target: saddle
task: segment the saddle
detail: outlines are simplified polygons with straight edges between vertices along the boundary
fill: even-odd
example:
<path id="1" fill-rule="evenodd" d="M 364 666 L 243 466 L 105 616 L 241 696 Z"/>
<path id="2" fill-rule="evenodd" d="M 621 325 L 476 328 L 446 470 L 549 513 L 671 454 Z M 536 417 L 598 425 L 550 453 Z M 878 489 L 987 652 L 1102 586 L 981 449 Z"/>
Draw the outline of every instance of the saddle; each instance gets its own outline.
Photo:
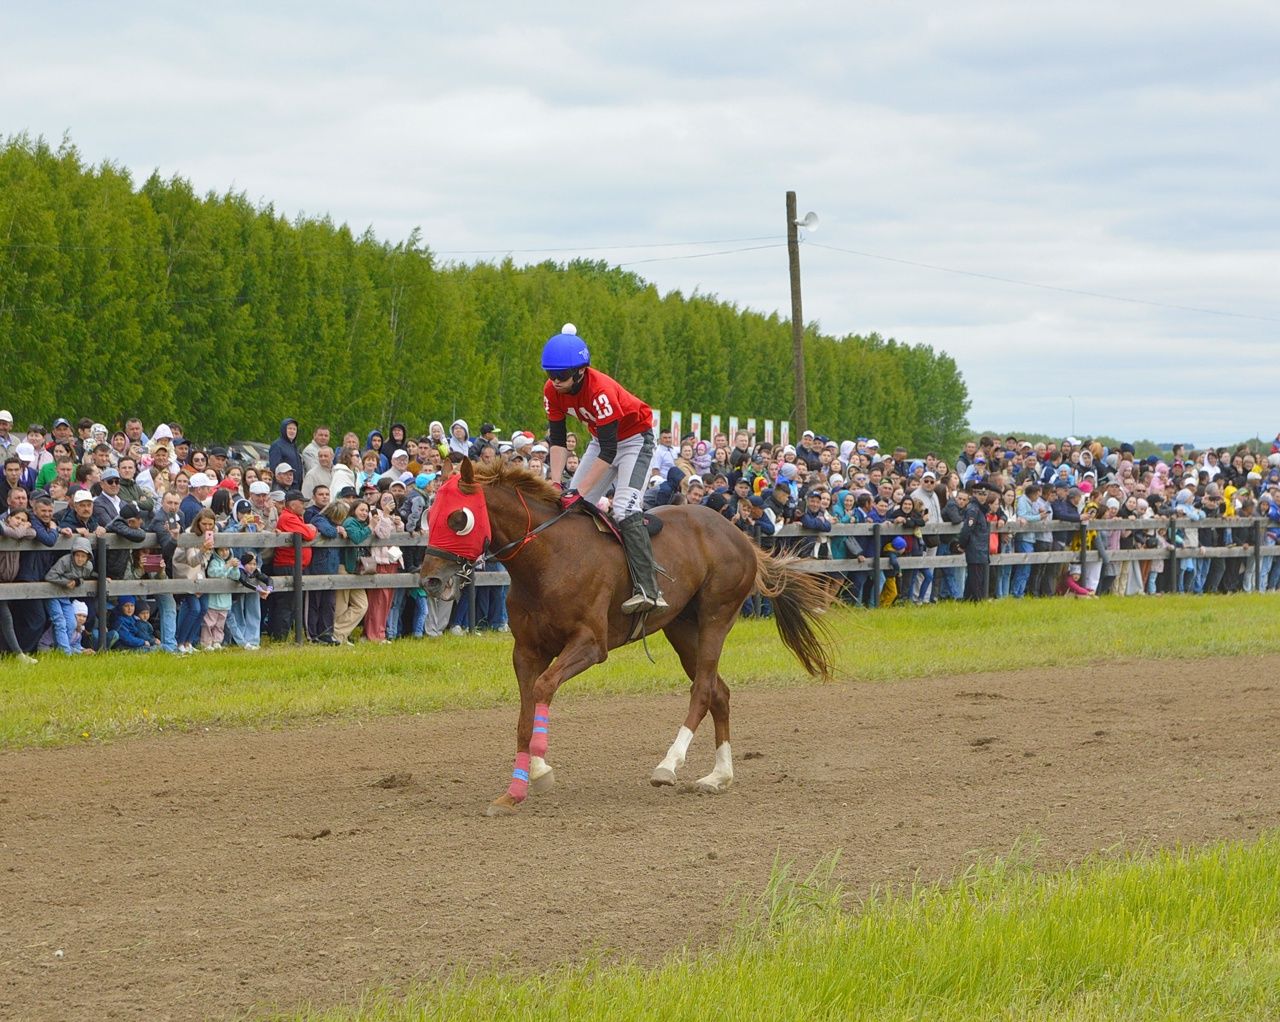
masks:
<path id="1" fill-rule="evenodd" d="M 610 536 L 618 543 L 622 544 L 622 537 L 616 520 L 609 514 L 601 510 L 594 504 L 584 499 L 578 499 L 573 506 L 573 510 L 579 510 L 592 518 L 598 531 Z M 661 532 L 663 525 L 661 518 L 648 512 L 643 512 L 643 520 L 650 538 L 657 536 Z"/>

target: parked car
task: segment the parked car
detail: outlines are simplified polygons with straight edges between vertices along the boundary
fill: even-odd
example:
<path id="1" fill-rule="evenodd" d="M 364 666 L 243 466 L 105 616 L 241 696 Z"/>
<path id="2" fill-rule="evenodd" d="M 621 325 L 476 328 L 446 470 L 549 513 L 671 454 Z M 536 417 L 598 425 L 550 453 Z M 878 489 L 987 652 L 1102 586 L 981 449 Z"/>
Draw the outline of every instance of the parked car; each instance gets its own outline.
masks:
<path id="1" fill-rule="evenodd" d="M 232 441 L 227 445 L 229 462 L 246 467 L 254 464 L 267 462 L 270 449 L 270 443 L 248 440 Z"/>

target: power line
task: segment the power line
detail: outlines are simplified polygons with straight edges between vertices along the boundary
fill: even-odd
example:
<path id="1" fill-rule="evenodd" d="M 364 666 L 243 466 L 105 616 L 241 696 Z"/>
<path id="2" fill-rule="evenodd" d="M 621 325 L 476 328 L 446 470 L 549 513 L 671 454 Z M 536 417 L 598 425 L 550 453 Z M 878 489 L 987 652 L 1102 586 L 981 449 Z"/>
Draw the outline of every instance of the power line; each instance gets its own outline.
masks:
<path id="1" fill-rule="evenodd" d="M 976 278 L 1019 286 L 1126 303 L 1209 315 L 1280 323 L 1280 318 L 1276 317 L 1154 301 L 1022 280 L 983 272 L 960 269 L 823 244 L 809 240 L 810 246 L 870 259 Z"/>
<path id="2" fill-rule="evenodd" d="M 776 241 L 771 244 L 759 245 L 720 251 L 661 257 L 655 257 L 619 263 L 619 267 L 667 261 L 705 258 L 713 256 L 728 255 L 744 252 L 757 251 L 782 247 L 786 242 Z"/>

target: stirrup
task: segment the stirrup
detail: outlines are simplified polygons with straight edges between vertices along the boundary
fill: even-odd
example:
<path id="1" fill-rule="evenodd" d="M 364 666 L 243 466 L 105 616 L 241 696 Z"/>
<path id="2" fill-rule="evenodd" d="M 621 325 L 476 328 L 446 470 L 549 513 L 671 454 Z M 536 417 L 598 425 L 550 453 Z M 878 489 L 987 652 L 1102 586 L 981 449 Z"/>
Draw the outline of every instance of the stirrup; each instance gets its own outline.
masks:
<path id="1" fill-rule="evenodd" d="M 624 614 L 638 614 L 647 613 L 655 609 L 659 602 L 651 598 L 641 590 L 637 589 L 633 595 L 621 604 L 621 609 Z"/>

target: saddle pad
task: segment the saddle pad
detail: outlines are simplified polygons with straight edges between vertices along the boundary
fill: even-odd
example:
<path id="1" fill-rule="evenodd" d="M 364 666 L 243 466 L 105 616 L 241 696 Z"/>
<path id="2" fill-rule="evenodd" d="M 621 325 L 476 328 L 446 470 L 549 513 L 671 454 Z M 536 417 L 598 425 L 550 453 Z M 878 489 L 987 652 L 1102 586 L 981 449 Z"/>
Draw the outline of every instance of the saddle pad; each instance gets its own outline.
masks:
<path id="1" fill-rule="evenodd" d="M 622 540 L 617 521 L 610 516 L 593 509 L 587 511 L 592 516 L 598 531 L 610 535 L 621 544 Z M 658 516 L 645 513 L 643 519 L 648 533 L 651 538 L 659 534 L 663 527 L 663 522 Z"/>

